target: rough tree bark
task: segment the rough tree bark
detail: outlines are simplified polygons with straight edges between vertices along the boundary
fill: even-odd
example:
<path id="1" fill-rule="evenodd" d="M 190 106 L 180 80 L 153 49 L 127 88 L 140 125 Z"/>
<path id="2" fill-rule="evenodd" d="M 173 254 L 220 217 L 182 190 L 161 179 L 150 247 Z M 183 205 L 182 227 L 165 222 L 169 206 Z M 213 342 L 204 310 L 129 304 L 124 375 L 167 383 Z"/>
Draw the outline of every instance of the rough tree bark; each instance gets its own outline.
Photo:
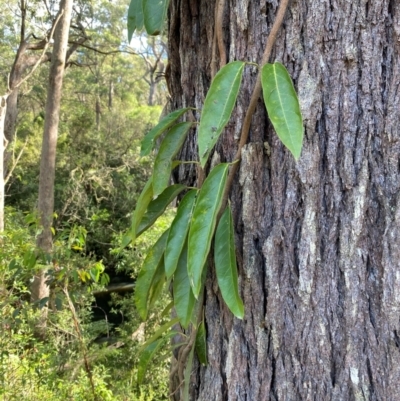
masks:
<path id="1" fill-rule="evenodd" d="M 222 301 L 212 269 L 206 282 L 205 314 L 207 329 L 208 367 L 195 367 L 190 390 L 191 400 L 246 400 L 250 401 L 331 400 L 400 400 L 400 171 L 400 0 L 292 0 L 271 58 L 283 62 L 291 74 L 300 98 L 305 128 L 304 148 L 300 160 L 296 163 L 277 138 L 269 122 L 261 98 L 253 118 L 249 141 L 243 152 L 240 171 L 230 194 L 234 214 L 239 261 L 240 288 L 245 305 L 244 321 L 233 318 Z M 194 106 L 201 109 L 210 81 L 214 20 L 214 1 L 171 0 L 169 14 L 169 56 L 171 67 L 171 85 L 174 107 Z M 223 21 L 224 40 L 229 60 L 260 61 L 278 4 L 276 0 L 232 0 L 226 3 Z M 247 66 L 236 110 L 215 151 L 222 161 L 231 161 L 235 154 L 241 125 L 256 77 L 256 69 Z M 195 166 L 180 166 L 179 181 L 193 184 L 196 179 Z M 198 158 L 193 133 L 182 151 L 181 158 L 187 160 Z"/>
<path id="2" fill-rule="evenodd" d="M 42 231 L 37 240 L 37 246 L 46 254 L 51 254 L 52 248 L 52 234 L 51 229 L 53 220 L 54 206 L 54 189 L 56 150 L 62 86 L 68 43 L 69 29 L 71 20 L 73 0 L 61 0 L 60 5 L 60 11 L 62 15 L 56 28 L 54 40 L 54 45 L 50 70 L 45 113 L 45 120 L 41 156 L 38 207 Z M 33 302 L 44 298 L 49 295 L 49 289 L 46 283 L 46 270 L 41 270 L 34 278 L 31 288 L 31 297 Z"/>

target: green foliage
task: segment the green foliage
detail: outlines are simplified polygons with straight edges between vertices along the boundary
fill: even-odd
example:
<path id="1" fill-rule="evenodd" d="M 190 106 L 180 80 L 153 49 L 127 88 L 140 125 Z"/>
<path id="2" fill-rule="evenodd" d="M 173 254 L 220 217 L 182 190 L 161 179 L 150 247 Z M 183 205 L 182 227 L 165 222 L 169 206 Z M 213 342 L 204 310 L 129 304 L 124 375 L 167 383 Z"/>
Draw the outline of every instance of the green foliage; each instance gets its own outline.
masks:
<path id="1" fill-rule="evenodd" d="M 206 338 L 206 331 L 204 321 L 202 321 L 198 329 L 196 337 L 195 347 L 198 358 L 201 364 L 206 365 L 207 365 L 207 359 Z"/>
<path id="2" fill-rule="evenodd" d="M 168 185 L 170 178 L 172 166 L 172 161 L 182 146 L 193 123 L 187 122 L 177 124 L 168 131 L 157 153 L 154 164 L 153 173 L 153 196 L 156 197 L 162 193 Z"/>
<path id="3" fill-rule="evenodd" d="M 207 161 L 211 151 L 229 120 L 233 110 L 239 91 L 244 67 L 246 63 L 239 61 L 234 61 L 223 67 L 216 75 L 207 94 L 201 116 L 198 138 L 199 153 L 201 166 L 204 167 Z"/>
<path id="4" fill-rule="evenodd" d="M 180 184 L 176 184 L 170 186 L 163 191 L 158 197 L 154 199 L 148 204 L 147 209 L 135 233 L 135 237 L 140 235 L 150 227 L 154 224 L 158 217 L 162 215 L 168 206 L 185 188 L 185 186 Z"/>
<path id="5" fill-rule="evenodd" d="M 264 99 L 268 114 L 278 136 L 282 142 L 290 151 L 296 160 L 300 157 L 302 147 L 303 133 L 303 125 L 299 102 L 291 79 L 285 67 L 281 64 L 277 62 L 273 64 L 267 64 L 263 66 L 261 79 Z"/>
<path id="6" fill-rule="evenodd" d="M 220 209 L 225 188 L 229 164 L 224 163 L 217 166 L 212 170 L 201 188 L 194 208 L 189 230 L 188 243 L 188 266 L 187 266 L 189 278 L 193 292 L 196 298 L 199 296 L 202 286 L 202 273 L 211 247 L 211 243 L 214 233 L 217 221 L 217 216 Z"/>
<path id="7" fill-rule="evenodd" d="M 139 196 L 136 208 L 132 216 L 131 229 L 127 240 L 124 240 L 123 246 L 125 246 L 130 242 L 136 239 L 139 226 L 153 197 L 153 187 L 152 182 L 153 176 L 147 182 Z"/>
<path id="8" fill-rule="evenodd" d="M 141 156 L 147 156 L 151 151 L 154 145 L 155 140 L 168 129 L 185 113 L 190 109 L 185 107 L 184 109 L 180 109 L 173 112 L 168 115 L 161 120 L 144 138 L 141 143 Z"/>
<path id="9" fill-rule="evenodd" d="M 136 289 L 135 294 L 136 306 L 142 319 L 146 321 L 152 291 L 154 292 L 155 287 L 154 286 L 157 282 L 159 272 L 162 272 L 164 268 L 163 263 L 164 248 L 168 237 L 168 231 L 163 233 L 163 234 L 149 251 L 145 260 L 142 268 L 136 282 Z"/>
<path id="10" fill-rule="evenodd" d="M 166 19 L 166 15 L 168 8 L 169 0 L 131 0 L 128 13 L 128 22 L 127 26 L 128 30 L 128 40 L 130 41 L 135 30 L 140 31 L 144 25 L 146 32 L 150 35 L 159 35 L 162 31 Z"/>
<path id="11" fill-rule="evenodd" d="M 24 253 L 35 249 L 35 236 L 37 232 L 37 218 L 33 213 L 26 216 L 11 209 L 7 209 L 6 231 L 2 234 L 0 252 L 0 398 L 10 400 L 25 399 L 35 401 L 39 399 L 57 400 L 64 399 L 83 400 L 108 400 L 115 401 L 124 399 L 148 401 L 166 399 L 168 392 L 166 381 L 168 370 L 167 363 L 158 357 L 148 361 L 156 378 L 137 389 L 136 379 L 140 365 L 138 355 L 141 344 L 140 332 L 151 334 L 153 327 L 166 321 L 161 315 L 164 301 L 154 307 L 152 316 L 147 325 L 142 328 L 135 310 L 131 307 L 132 297 L 123 300 L 127 322 L 117 329 L 118 343 L 101 345 L 95 340 L 107 330 L 103 325 L 91 320 L 90 306 L 93 301 L 93 292 L 101 287 L 103 265 L 75 248 L 85 249 L 87 236 L 85 228 L 76 226 L 59 233 L 55 242 L 55 249 L 48 278 L 52 291 L 48 316 L 46 340 L 42 342 L 35 337 L 34 330 L 39 310 L 29 302 L 30 295 L 28 284 L 34 270 L 39 268 L 46 261 L 38 257 L 33 267 L 28 267 L 24 261 Z M 148 238 L 143 237 L 148 243 L 165 228 L 164 223 L 153 229 Z M 92 392 L 85 360 L 85 354 L 96 393 Z M 65 290 L 73 300 L 75 312 L 70 309 Z"/>
<path id="12" fill-rule="evenodd" d="M 221 217 L 216 232 L 215 237 L 214 256 L 216 273 L 219 287 L 223 298 L 229 308 L 234 315 L 239 318 L 242 319 L 244 315 L 244 307 L 238 292 L 238 282 L 235 251 L 233 218 L 232 217 L 230 206 L 228 205 Z"/>
<path id="13" fill-rule="evenodd" d="M 128 26 L 127 24 L 128 32 L 128 41 L 130 42 L 133 34 L 136 30 L 139 31 L 143 28 L 143 17 L 142 0 L 132 0 L 130 3 L 128 11 Z"/>
<path id="14" fill-rule="evenodd" d="M 180 203 L 174 220 L 171 225 L 167 242 L 164 262 L 166 274 L 168 279 L 172 277 L 177 267 L 180 256 L 185 245 L 191 217 L 198 190 L 192 189 L 184 196 Z"/>
<path id="15" fill-rule="evenodd" d="M 183 328 L 187 329 L 192 319 L 193 310 L 195 305 L 195 299 L 190 284 L 187 268 L 187 241 L 180 254 L 175 275 L 174 276 L 173 286 L 174 304 L 176 313 Z"/>
<path id="16" fill-rule="evenodd" d="M 167 292 L 162 292 L 161 279 L 152 298 L 152 313 L 146 325 L 142 325 L 131 294 L 113 294 L 111 302 L 116 314 L 123 316 L 124 322 L 117 327 L 105 320 L 94 321 L 94 293 L 103 291 L 114 271 L 122 272 L 134 282 L 149 247 L 172 220 L 169 210 L 131 246 L 121 249 L 121 230 L 129 224 L 138 197 L 151 172 L 152 156 L 139 159 L 140 141 L 144 133 L 156 125 L 166 96 L 165 84 L 161 78 L 153 106 L 148 106 L 149 86 L 142 78 L 152 55 L 146 60 L 136 55 L 115 51 L 127 49 L 121 42 L 126 2 L 118 0 L 111 2 L 97 0 L 76 4 L 76 11 L 82 11 L 82 23 L 90 40 L 87 45 L 112 53 L 107 56 L 82 47 L 73 55 L 64 80 L 57 151 L 55 206 L 57 213 L 53 228 L 54 252 L 50 257 L 37 251 L 35 242 L 40 230 L 35 212 L 24 216 L 19 210 L 35 210 L 39 176 L 39 161 L 44 119 L 45 89 L 48 78 L 48 64 L 43 64 L 21 89 L 18 101 L 18 122 L 15 141 L 9 145 L 11 166 L 23 152 L 6 187 L 6 202 L 14 208 L 7 210 L 6 232 L 2 234 L 0 251 L 0 399 L 15 400 L 65 399 L 82 400 L 137 400 L 146 401 L 167 399 L 168 363 L 157 355 L 148 365 L 156 377 L 137 388 L 137 372 L 139 364 L 139 351 L 144 336 L 151 336 L 155 327 L 164 324 L 167 319 L 161 314 L 170 300 Z M 14 15 L 20 15 L 19 2 L 12 0 L 0 17 L 1 85 L 3 90 L 18 47 L 19 25 Z M 45 307 L 45 299 L 32 306 L 29 287 L 33 274 L 43 269 L 49 270 L 47 278 L 51 288 L 45 343 L 35 337 L 34 328 L 39 312 L 36 307 Z M 35 1 L 27 4 L 27 32 L 40 37 L 46 31 L 49 21 L 43 3 Z M 96 394 L 92 394 L 91 385 L 85 365 L 83 349 L 87 355 Z M 76 312 L 78 331 L 64 291 L 68 291 Z M 38 16 L 33 16 L 36 2 Z M 73 28 L 71 41 L 76 39 Z"/>
<path id="17" fill-rule="evenodd" d="M 204 321 L 198 321 L 202 314 L 202 295 L 204 288 L 204 278 L 214 236 L 214 260 L 218 284 L 223 298 L 231 312 L 241 320 L 244 316 L 244 306 L 239 294 L 235 249 L 233 218 L 229 205 L 220 216 L 221 207 L 229 191 L 227 179 L 230 163 L 220 163 L 211 170 L 198 190 L 191 189 L 180 202 L 176 216 L 171 226 L 156 243 L 149 253 L 140 273 L 136 288 L 136 303 L 143 319 L 147 318 L 149 311 L 149 301 L 155 281 L 160 287 L 166 278 L 173 280 L 173 296 L 176 315 L 183 330 L 191 328 L 190 333 L 195 335 L 195 346 L 191 340 L 183 343 L 185 359 L 177 364 L 185 364 L 183 399 L 188 399 L 188 388 L 195 348 L 200 363 L 207 364 L 206 335 Z M 182 109 L 168 115 L 142 140 L 142 155 L 146 155 L 152 150 L 154 139 L 169 129 L 161 144 L 152 175 L 141 196 L 133 216 L 130 239 L 142 233 L 161 215 L 166 207 L 185 187 L 171 186 L 158 195 L 166 186 L 174 163 L 173 159 L 183 144 L 187 131 L 192 123 L 175 123 L 189 109 Z M 198 142 L 200 165 L 205 167 L 211 151 L 229 120 L 237 99 L 245 62 L 232 62 L 223 67 L 215 77 L 207 94 L 200 121 Z M 302 123 L 297 100 L 290 78 L 283 66 L 276 63 L 263 68 L 262 81 L 267 109 L 278 135 L 297 159 L 300 155 L 302 140 Z M 140 378 L 144 377 L 147 361 L 162 347 L 163 341 L 156 336 L 148 340 L 142 357 Z M 201 301 L 195 308 L 197 297 Z M 179 335 L 183 336 L 185 331 L 180 331 Z M 172 331 L 166 337 L 174 335 Z M 161 328 L 163 332 L 168 325 Z M 193 316 L 196 310 L 197 319 Z"/>

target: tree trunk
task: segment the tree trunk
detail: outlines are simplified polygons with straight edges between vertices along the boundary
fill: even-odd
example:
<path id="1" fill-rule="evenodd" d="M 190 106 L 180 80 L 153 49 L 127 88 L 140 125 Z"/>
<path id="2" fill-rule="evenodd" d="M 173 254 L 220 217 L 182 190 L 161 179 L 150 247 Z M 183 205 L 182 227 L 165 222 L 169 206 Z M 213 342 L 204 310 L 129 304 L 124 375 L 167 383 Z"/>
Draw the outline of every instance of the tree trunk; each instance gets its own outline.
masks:
<path id="1" fill-rule="evenodd" d="M 6 139 L 4 135 L 4 128 L 6 115 L 7 105 L 7 99 L 8 95 L 0 96 L 0 157 L 0 233 L 4 232 L 4 221 L 5 199 L 5 190 L 4 169 L 4 157 L 5 151 Z"/>
<path id="2" fill-rule="evenodd" d="M 207 330 L 208 366 L 195 368 L 190 388 L 191 400 L 293 401 L 298 400 L 400 400 L 400 137 L 400 2 L 396 0 L 334 0 L 328 1 L 292 0 L 270 61 L 279 60 L 288 68 L 298 92 L 304 119 L 305 133 L 302 155 L 297 164 L 277 138 L 269 122 L 261 98 L 253 118 L 249 141 L 243 151 L 240 171 L 230 194 L 234 214 L 241 294 L 245 304 L 245 317 L 242 321 L 233 317 L 222 301 L 213 271 L 207 274 L 205 312 Z M 215 1 L 171 0 L 169 17 L 169 53 L 172 95 L 175 108 L 190 106 L 201 109 L 210 83 Z M 223 22 L 224 40 L 229 60 L 260 62 L 266 41 L 276 14 L 278 1 L 232 0 L 226 3 Z M 247 65 L 235 111 L 216 149 L 222 161 L 233 161 L 242 123 L 257 73 L 256 68 Z M 196 179 L 195 167 L 183 164 L 179 171 L 180 181 L 193 184 Z M 190 160 L 198 158 L 193 134 L 185 145 L 180 158 Z"/>
<path id="3" fill-rule="evenodd" d="M 100 131 L 101 113 L 101 109 L 100 96 L 98 95 L 96 95 L 95 109 L 96 121 L 96 130 L 99 131 Z"/>
<path id="4" fill-rule="evenodd" d="M 51 229 L 53 220 L 54 206 L 54 185 L 55 173 L 56 151 L 62 84 L 63 79 L 72 9 L 73 0 L 61 0 L 60 5 L 60 12 L 63 12 L 55 31 L 54 46 L 50 70 L 45 113 L 45 120 L 42 146 L 40 170 L 38 206 L 42 231 L 37 240 L 37 245 L 46 255 L 51 254 L 52 250 L 52 234 Z M 32 301 L 36 301 L 44 298 L 49 295 L 49 289 L 46 283 L 46 271 L 42 270 L 34 278 L 31 288 L 31 293 Z"/>
<path id="5" fill-rule="evenodd" d="M 112 79 L 110 79 L 109 84 L 108 101 L 108 107 L 109 111 L 111 111 L 113 107 L 114 89 L 114 84 Z"/>

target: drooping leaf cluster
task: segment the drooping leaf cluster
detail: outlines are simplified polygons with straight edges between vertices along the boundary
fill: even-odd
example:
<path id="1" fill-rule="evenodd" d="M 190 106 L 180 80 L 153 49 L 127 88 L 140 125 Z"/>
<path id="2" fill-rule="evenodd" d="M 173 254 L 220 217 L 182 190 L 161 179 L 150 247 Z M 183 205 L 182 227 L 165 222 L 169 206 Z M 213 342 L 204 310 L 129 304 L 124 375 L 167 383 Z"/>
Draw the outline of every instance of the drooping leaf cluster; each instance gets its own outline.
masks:
<path id="1" fill-rule="evenodd" d="M 148 155 L 153 148 L 155 139 L 166 132 L 156 156 L 152 175 L 141 195 L 133 215 L 131 228 L 126 237 L 125 245 L 134 240 L 153 224 L 175 197 L 187 190 L 179 204 L 175 218 L 172 223 L 150 250 L 144 263 L 136 284 L 136 305 L 142 318 L 146 320 L 150 309 L 159 295 L 164 284 L 173 280 L 173 300 L 176 314 L 182 328 L 186 329 L 192 324 L 192 330 L 197 330 L 196 349 L 200 361 L 206 364 L 205 333 L 204 323 L 196 320 L 195 313 L 201 306 L 206 270 L 212 261 L 211 250 L 214 249 L 213 259 L 219 288 L 226 305 L 237 318 L 244 318 L 244 306 L 239 292 L 235 248 L 233 215 L 229 204 L 221 211 L 228 180 L 230 163 L 221 163 L 212 168 L 200 188 L 187 188 L 181 185 L 167 186 L 176 156 L 193 126 L 192 122 L 176 122 L 190 109 L 186 108 L 175 111 L 164 118 L 142 141 L 142 155 Z M 297 160 L 300 155 L 303 136 L 302 120 L 297 96 L 289 75 L 282 63 L 266 64 L 262 70 L 262 85 L 265 103 L 270 119 L 278 136 Z M 212 150 L 230 119 L 240 88 L 245 62 L 235 61 L 228 64 L 217 73 L 206 96 L 198 130 L 198 148 L 201 168 L 205 168 Z M 162 344 L 161 331 L 144 350 L 146 363 Z M 169 327 L 165 326 L 164 331 L 176 324 L 175 318 Z M 187 362 L 189 366 L 192 355 L 191 350 Z M 176 332 L 170 331 L 166 339 Z"/>

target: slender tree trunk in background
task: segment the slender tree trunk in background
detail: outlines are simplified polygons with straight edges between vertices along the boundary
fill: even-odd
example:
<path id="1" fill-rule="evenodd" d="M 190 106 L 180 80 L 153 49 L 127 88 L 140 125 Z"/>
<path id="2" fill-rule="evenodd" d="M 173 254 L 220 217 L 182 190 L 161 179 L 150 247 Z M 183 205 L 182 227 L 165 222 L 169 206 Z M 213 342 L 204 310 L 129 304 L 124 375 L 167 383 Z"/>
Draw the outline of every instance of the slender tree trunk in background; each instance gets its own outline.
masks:
<path id="1" fill-rule="evenodd" d="M 190 388 L 191 400 L 242 400 L 253 401 L 344 400 L 400 400 L 400 98 L 400 0 L 292 0 L 270 60 L 282 62 L 289 70 L 300 98 L 305 128 L 304 149 L 297 164 L 277 138 L 269 122 L 261 98 L 253 118 L 249 141 L 244 149 L 239 173 L 230 194 L 235 223 L 241 294 L 245 303 L 245 317 L 242 321 L 233 317 L 222 301 L 213 271 L 208 276 L 206 285 L 205 312 L 207 330 L 208 366 L 195 366 Z M 215 2 L 170 0 L 169 53 L 172 95 L 175 108 L 190 106 L 201 109 L 210 83 Z M 223 22 L 224 39 L 229 60 L 260 61 L 279 1 L 232 0 L 226 3 Z M 236 152 L 239 133 L 257 73 L 256 68 L 247 66 L 236 109 L 216 149 L 222 161 L 231 161 Z M 193 185 L 196 179 L 195 166 L 181 165 L 178 180 Z M 181 159 L 192 160 L 198 156 L 192 135 L 181 153 Z"/>
<path id="2" fill-rule="evenodd" d="M 95 109 L 96 117 L 96 128 L 98 132 L 100 130 L 101 114 L 101 108 L 100 97 L 98 94 L 96 97 Z"/>
<path id="3" fill-rule="evenodd" d="M 53 220 L 54 206 L 54 187 L 57 139 L 60 108 L 62 83 L 63 79 L 71 18 L 73 0 L 61 0 L 60 5 L 60 12 L 63 12 L 55 32 L 53 53 L 49 75 L 49 81 L 46 104 L 44 130 L 41 156 L 39 190 L 38 206 L 41 224 L 43 231 L 38 237 L 37 242 L 37 246 L 46 254 L 51 254 L 52 250 L 52 234 L 51 229 Z M 33 302 L 44 298 L 49 295 L 49 289 L 46 283 L 46 271 L 42 269 L 34 278 L 31 288 L 31 297 Z M 45 326 L 45 321 L 42 322 Z"/>
<path id="4" fill-rule="evenodd" d="M 157 87 L 157 81 L 155 81 L 153 76 L 151 75 L 149 79 L 149 87 L 150 85 L 149 91 L 148 104 L 149 106 L 153 106 L 154 104 L 154 99 L 156 95 Z"/>
<path id="5" fill-rule="evenodd" d="M 0 134 L 1 132 L 0 139 L 0 233 L 4 232 L 4 222 L 5 200 L 5 196 L 4 163 L 4 159 L 5 147 L 6 139 L 4 135 L 4 128 L 7 106 L 7 95 L 3 95 L 5 96 L 0 96 Z"/>
<path id="6" fill-rule="evenodd" d="M 108 101 L 108 109 L 111 111 L 113 107 L 114 88 L 114 84 L 112 79 L 110 79 L 109 84 Z"/>

